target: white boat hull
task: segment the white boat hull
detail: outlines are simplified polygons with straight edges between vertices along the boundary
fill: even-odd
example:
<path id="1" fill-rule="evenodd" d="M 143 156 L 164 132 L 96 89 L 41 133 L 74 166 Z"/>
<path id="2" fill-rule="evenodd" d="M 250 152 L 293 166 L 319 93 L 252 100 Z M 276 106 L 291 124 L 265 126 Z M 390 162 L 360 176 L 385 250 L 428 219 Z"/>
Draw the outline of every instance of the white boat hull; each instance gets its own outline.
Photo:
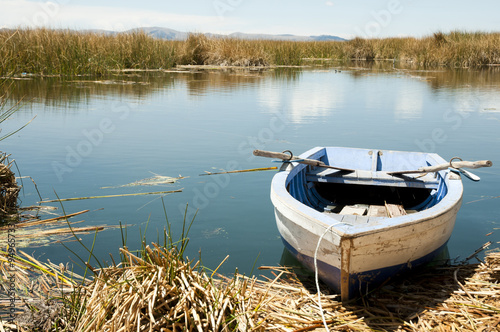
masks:
<path id="1" fill-rule="evenodd" d="M 277 226 L 285 245 L 305 266 L 314 271 L 314 259 L 319 240 L 322 238 L 316 256 L 319 277 L 330 286 L 340 292 L 343 300 L 363 294 L 373 289 L 389 278 L 401 272 L 429 261 L 444 248 L 451 235 L 461 203 L 463 189 L 460 178 L 449 172 L 444 175 L 448 191 L 438 204 L 428 209 L 412 214 L 391 218 L 344 215 L 321 212 L 300 202 L 290 194 L 285 185 L 290 172 L 286 171 L 277 174 L 273 180 L 271 191 L 271 199 L 275 208 Z M 309 151 L 300 157 L 309 158 L 312 153 Z"/>

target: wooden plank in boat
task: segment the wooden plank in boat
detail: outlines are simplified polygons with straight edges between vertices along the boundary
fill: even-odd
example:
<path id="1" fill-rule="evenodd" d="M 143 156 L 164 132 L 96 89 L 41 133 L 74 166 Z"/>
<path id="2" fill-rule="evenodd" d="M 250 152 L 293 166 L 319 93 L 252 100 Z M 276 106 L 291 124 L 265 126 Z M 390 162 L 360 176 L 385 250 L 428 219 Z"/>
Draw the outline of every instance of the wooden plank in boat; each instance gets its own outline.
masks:
<path id="1" fill-rule="evenodd" d="M 367 210 L 367 208 L 366 207 L 350 206 L 345 206 L 340 212 L 339 214 L 344 215 L 357 215 L 361 216 L 365 214 Z"/>
<path id="2" fill-rule="evenodd" d="M 369 209 L 368 210 L 367 215 L 373 217 L 386 217 L 388 216 L 387 211 L 385 206 L 381 205 L 370 205 Z"/>
<path id="3" fill-rule="evenodd" d="M 402 205 L 392 204 L 387 204 L 386 202 L 385 207 L 390 218 L 406 215 L 407 214 L 406 211 Z"/>

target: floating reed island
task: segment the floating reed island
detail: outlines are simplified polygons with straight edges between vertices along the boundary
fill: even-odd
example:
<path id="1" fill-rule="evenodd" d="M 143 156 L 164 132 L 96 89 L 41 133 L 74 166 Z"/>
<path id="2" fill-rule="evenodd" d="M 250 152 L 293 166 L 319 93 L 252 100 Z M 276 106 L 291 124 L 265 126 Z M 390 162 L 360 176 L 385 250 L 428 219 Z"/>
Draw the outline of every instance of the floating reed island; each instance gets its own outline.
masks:
<path id="1" fill-rule="evenodd" d="M 0 75 L 19 75 L 23 73 L 39 75 L 101 75 L 113 70 L 138 69 L 166 69 L 181 65 L 202 65 L 247 67 L 300 66 L 310 64 L 312 59 L 349 61 L 354 60 L 391 60 L 399 64 L 429 67 L 446 67 L 453 68 L 476 67 L 500 64 L 500 32 L 478 32 L 456 31 L 448 33 L 437 32 L 429 36 L 418 38 L 409 37 L 364 39 L 358 37 L 348 41 L 306 41 L 251 40 L 211 37 L 201 34 L 190 34 L 186 41 L 177 41 L 156 39 L 141 31 L 111 34 L 45 29 L 0 30 Z"/>
<path id="2" fill-rule="evenodd" d="M 497 331 L 500 324 L 500 252 L 489 252 L 484 261 L 478 264 L 450 266 L 425 270 L 399 281 L 394 281 L 357 302 L 341 303 L 338 296 L 322 286 L 318 295 L 313 280 L 301 277 L 285 267 L 265 268 L 273 272 L 266 277 L 248 277 L 237 273 L 232 276 L 223 276 L 201 267 L 200 263 L 183 258 L 182 253 L 187 243 L 186 239 L 177 242 L 168 241 L 167 245 L 149 244 L 134 253 L 126 247 L 120 249 L 121 262 L 105 267 L 95 268 L 86 263 L 94 277 L 78 276 L 68 272 L 68 266 L 43 263 L 22 252 L 15 256 L 15 271 L 9 270 L 6 253 L 0 253 L 1 278 L 15 276 L 18 313 L 14 322 L 7 321 L 4 314 L 0 326 L 1 331 L 269 331 L 325 331 L 325 326 L 332 331 Z M 0 302 L 4 308 L 9 300 L 2 291 Z M 2 280 L 2 289 L 7 285 Z"/>

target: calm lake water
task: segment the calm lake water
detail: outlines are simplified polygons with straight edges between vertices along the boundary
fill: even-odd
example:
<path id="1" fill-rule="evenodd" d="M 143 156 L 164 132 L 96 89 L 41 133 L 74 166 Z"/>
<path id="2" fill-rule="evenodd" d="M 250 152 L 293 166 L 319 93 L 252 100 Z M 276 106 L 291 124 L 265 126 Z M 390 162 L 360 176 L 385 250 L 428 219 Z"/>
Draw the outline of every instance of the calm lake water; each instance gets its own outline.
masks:
<path id="1" fill-rule="evenodd" d="M 24 97 L 22 109 L 3 125 L 3 134 L 36 117 L 29 126 L 1 143 L 1 149 L 15 159 L 21 175 L 34 178 L 43 199 L 114 195 L 182 189 L 181 193 L 170 194 L 163 197 L 150 195 L 82 200 L 63 203 L 66 214 L 88 209 L 92 211 L 73 219 L 82 222 L 79 226 L 127 224 L 127 246 L 132 249 L 140 247 L 140 237 L 146 229 L 148 242 L 155 241 L 166 225 L 163 203 L 175 237 L 180 236 L 186 205 L 188 220 L 198 211 L 189 234 L 190 242 L 187 253 L 190 258 L 201 256 L 204 265 L 213 269 L 228 255 L 221 271 L 251 273 L 253 265 L 279 265 L 283 254 L 283 246 L 276 228 L 269 193 L 270 182 L 275 171 L 205 176 L 199 174 L 224 170 L 279 166 L 268 159 L 253 157 L 252 152 L 255 148 L 275 151 L 292 150 L 296 155 L 315 146 L 338 146 L 436 152 L 446 159 L 458 156 L 466 160 L 491 159 L 494 167 L 473 171 L 483 179 L 476 183 L 464 178 L 464 199 L 448 249 L 452 258 L 465 258 L 489 240 L 496 249 L 500 240 L 500 134 L 500 70 L 496 68 L 480 70 L 446 70 L 426 71 L 393 69 L 392 65 L 376 64 L 371 67 L 280 69 L 264 71 L 246 71 L 134 72 L 102 78 L 37 78 L 13 81 L 10 103 Z M 99 259 L 109 261 L 109 252 L 116 256 L 123 240 L 119 228 L 110 228 L 98 234 L 95 251 Z M 74 260 L 73 255 L 59 244 L 44 245 L 33 243 L 25 251 L 56 263 Z M 185 178 L 173 184 L 153 186 L 122 186 L 157 175 Z M 24 179 L 22 206 L 34 205 L 40 199 L 30 179 Z M 84 252 L 76 242 L 68 242 L 67 246 L 79 254 Z M 92 235 L 80 235 L 84 242 L 90 246 L 93 239 Z"/>

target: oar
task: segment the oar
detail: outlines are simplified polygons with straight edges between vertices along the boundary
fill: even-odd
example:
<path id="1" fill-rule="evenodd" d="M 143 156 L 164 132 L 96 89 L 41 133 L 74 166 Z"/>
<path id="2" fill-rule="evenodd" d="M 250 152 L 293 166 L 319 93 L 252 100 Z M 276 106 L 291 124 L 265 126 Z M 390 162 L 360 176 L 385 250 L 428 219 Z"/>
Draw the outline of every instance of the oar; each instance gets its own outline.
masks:
<path id="1" fill-rule="evenodd" d="M 462 170 L 462 168 L 468 168 L 475 169 L 483 167 L 491 167 L 493 163 L 489 160 L 481 160 L 477 161 L 459 161 L 441 164 L 432 166 L 422 167 L 417 170 L 398 171 L 390 172 L 386 174 L 393 175 L 398 175 L 416 173 L 427 173 L 436 172 L 447 169 L 451 167 L 457 169 L 462 172 L 466 172 L 472 175 L 472 173 Z"/>
<path id="2" fill-rule="evenodd" d="M 310 159 L 305 159 L 294 156 L 290 153 L 284 153 L 268 151 L 260 150 L 254 150 L 253 153 L 256 156 L 281 159 L 284 162 L 295 162 L 309 165 L 314 166 L 339 170 L 344 171 L 353 172 L 356 170 L 343 168 L 327 165 L 323 162 L 318 160 Z"/>
<path id="3" fill-rule="evenodd" d="M 471 180 L 476 182 L 479 181 L 480 181 L 480 177 L 470 172 L 463 169 L 458 169 L 450 167 L 450 170 L 458 174 L 462 174 Z"/>

